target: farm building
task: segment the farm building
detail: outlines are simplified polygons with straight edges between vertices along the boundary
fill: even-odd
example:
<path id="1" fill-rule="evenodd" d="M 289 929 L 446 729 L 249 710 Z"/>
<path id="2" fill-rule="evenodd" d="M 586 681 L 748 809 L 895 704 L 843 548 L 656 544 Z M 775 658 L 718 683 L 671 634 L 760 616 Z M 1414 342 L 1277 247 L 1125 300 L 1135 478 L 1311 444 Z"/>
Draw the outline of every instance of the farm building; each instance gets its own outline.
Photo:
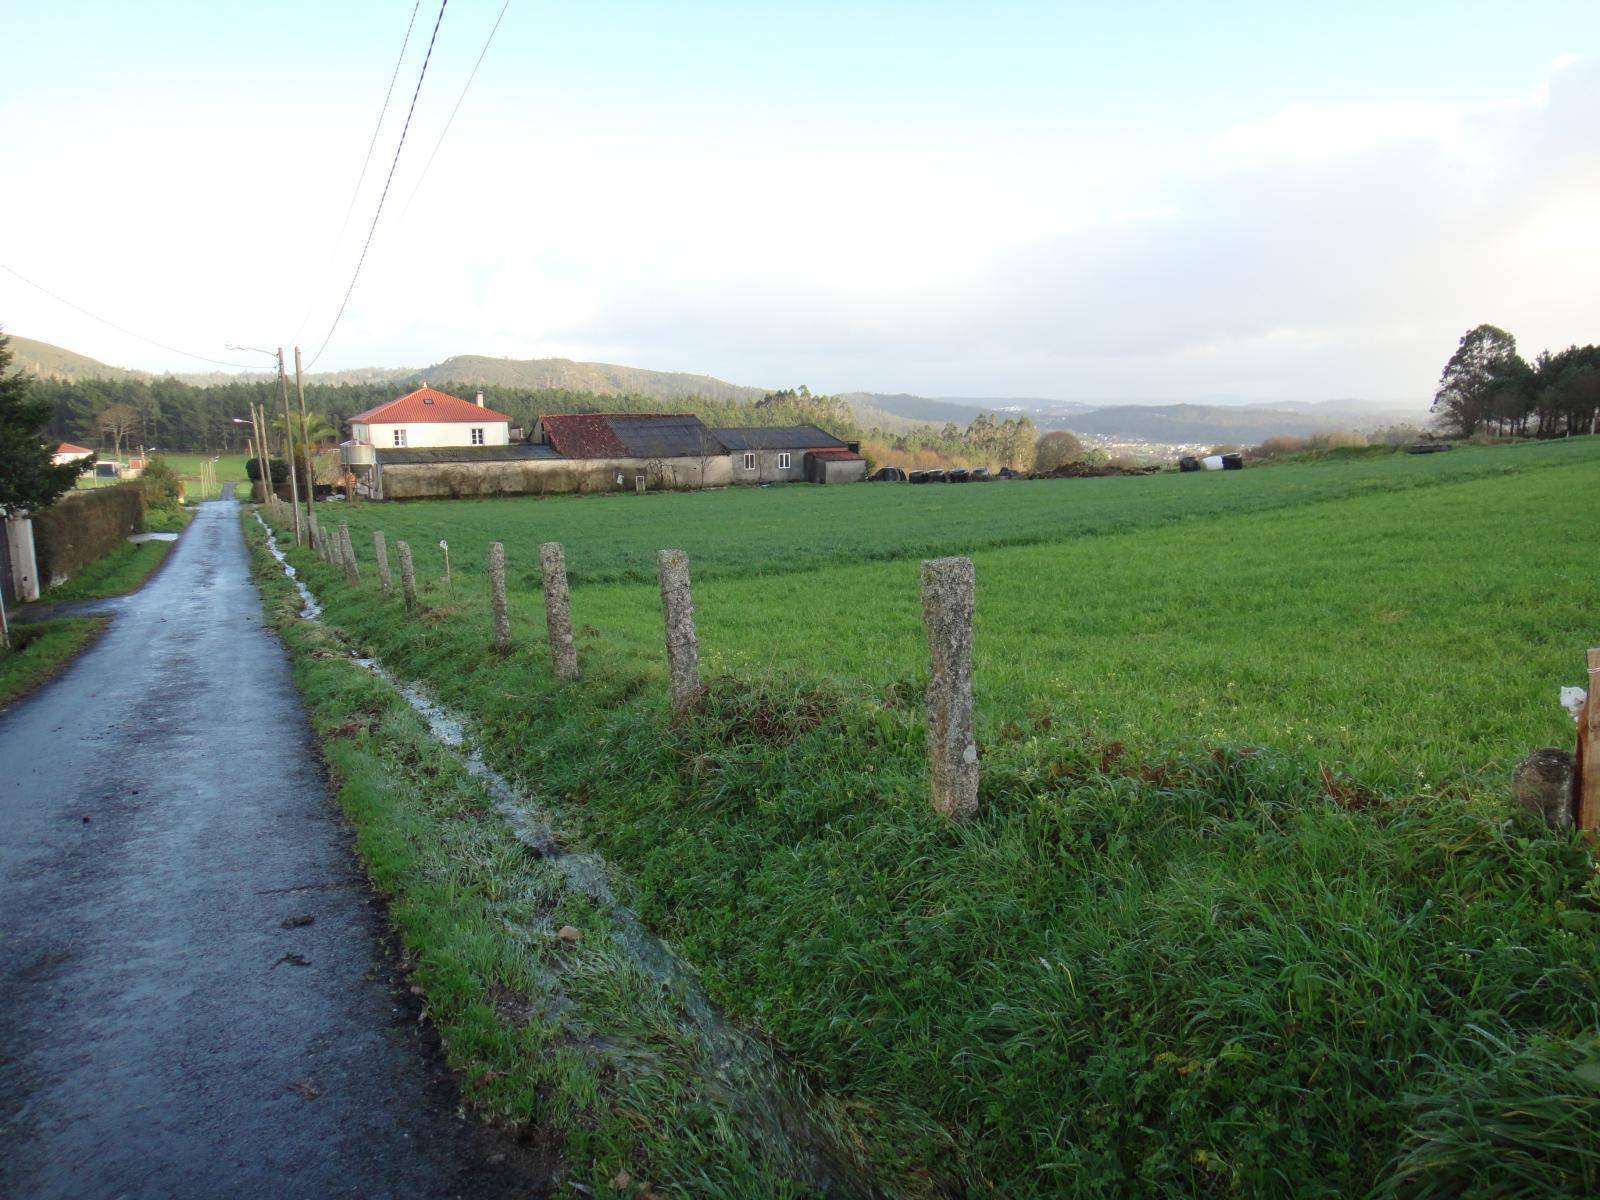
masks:
<path id="1" fill-rule="evenodd" d="M 67 442 L 61 442 L 52 453 L 52 464 L 57 466 L 87 458 L 94 453 L 91 449 Z"/>
<path id="2" fill-rule="evenodd" d="M 537 420 L 525 441 L 510 439 L 508 416 L 491 414 L 506 423 L 500 443 L 461 442 L 422 444 L 408 434 L 404 444 L 374 439 L 372 431 L 392 424 L 390 406 L 380 406 L 351 421 L 364 429 L 343 448 L 357 494 L 374 499 L 395 499 L 699 488 L 781 481 L 847 482 L 863 478 L 865 463 L 851 446 L 815 427 L 710 429 L 691 414 L 549 414 Z M 482 413 L 490 412 L 458 400 L 462 407 Z"/>

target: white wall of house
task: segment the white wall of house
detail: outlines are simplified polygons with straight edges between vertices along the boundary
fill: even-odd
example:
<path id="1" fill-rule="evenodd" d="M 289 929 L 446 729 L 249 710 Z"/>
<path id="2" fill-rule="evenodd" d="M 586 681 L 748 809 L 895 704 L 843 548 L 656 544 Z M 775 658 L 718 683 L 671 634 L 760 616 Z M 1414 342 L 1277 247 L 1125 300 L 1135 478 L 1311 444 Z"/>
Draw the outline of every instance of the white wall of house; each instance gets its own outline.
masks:
<path id="1" fill-rule="evenodd" d="M 393 448 L 400 445 L 408 447 L 460 447 L 476 445 L 504 446 L 509 444 L 509 423 L 503 420 L 485 422 L 412 422 L 396 424 L 384 423 L 352 423 L 351 430 L 353 439 L 381 448 Z M 396 441 L 395 431 L 403 431 L 404 441 Z M 481 431 L 480 440 L 474 438 L 474 430 Z"/>

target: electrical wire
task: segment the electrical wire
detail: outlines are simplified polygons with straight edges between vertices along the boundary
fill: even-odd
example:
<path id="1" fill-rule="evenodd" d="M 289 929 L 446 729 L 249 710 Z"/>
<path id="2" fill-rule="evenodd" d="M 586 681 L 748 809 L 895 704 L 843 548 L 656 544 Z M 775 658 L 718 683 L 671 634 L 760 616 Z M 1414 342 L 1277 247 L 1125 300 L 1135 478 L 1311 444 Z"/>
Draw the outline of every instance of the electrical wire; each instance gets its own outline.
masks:
<path id="1" fill-rule="evenodd" d="M 435 159 L 449 132 L 455 118 L 461 107 L 508 8 L 512 0 L 504 0 L 501 10 L 488 35 L 458 99 L 402 211 L 402 217 L 408 212 L 423 184 Z"/>
<path id="2" fill-rule="evenodd" d="M 4 263 L 0 263 L 0 268 L 24 283 L 57 301 L 125 335 L 178 355 L 219 366 L 234 367 L 248 370 L 253 368 L 255 364 L 250 364 L 219 360 L 187 351 L 138 333 L 99 315 L 63 297 L 22 274 Z"/>
<path id="3" fill-rule="evenodd" d="M 346 210 L 333 243 L 336 247 L 342 239 L 359 196 L 376 143 L 386 117 L 394 86 L 406 52 L 420 5 L 420 0 L 415 0 L 400 51 L 393 69 L 382 106 Z M 309 304 L 296 328 L 291 341 L 298 341 L 299 336 L 311 314 L 314 304 Z M 316 290 L 320 292 L 327 275 L 326 264 Z"/>
<path id="4" fill-rule="evenodd" d="M 442 0 L 418 79 L 382 193 L 353 275 L 341 304 L 326 335 L 309 365 L 314 366 L 331 340 L 343 316 L 356 284 L 376 230 L 405 142 L 416 104 L 428 67 L 448 0 Z"/>

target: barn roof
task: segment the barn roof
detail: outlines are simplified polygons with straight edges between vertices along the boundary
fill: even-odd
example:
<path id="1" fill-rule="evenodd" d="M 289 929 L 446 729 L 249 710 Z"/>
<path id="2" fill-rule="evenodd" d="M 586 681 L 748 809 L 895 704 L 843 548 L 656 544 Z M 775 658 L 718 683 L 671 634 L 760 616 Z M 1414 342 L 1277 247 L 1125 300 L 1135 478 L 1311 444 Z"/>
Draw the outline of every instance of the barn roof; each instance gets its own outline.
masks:
<path id="1" fill-rule="evenodd" d="M 832 461 L 862 461 L 862 456 L 843 447 L 830 447 L 807 451 L 806 457 Z"/>
<path id="2" fill-rule="evenodd" d="M 739 427 L 717 428 L 710 432 L 731 451 L 774 450 L 803 450 L 847 447 L 843 441 L 812 425 L 783 427 Z"/>
<path id="3" fill-rule="evenodd" d="M 631 457 L 650 458 L 689 457 L 726 454 L 726 448 L 698 418 L 691 415 L 650 415 L 610 417 L 608 421 L 613 432 Z"/>
<path id="4" fill-rule="evenodd" d="M 610 426 L 607 414 L 551 414 L 538 418 L 544 437 L 562 456 L 570 458 L 606 458 L 629 457 L 629 453 Z"/>
<path id="5" fill-rule="evenodd" d="M 53 453 L 57 455 L 65 454 L 82 455 L 87 455 L 93 453 L 91 449 L 71 443 L 63 442 L 56 447 Z"/>
<path id="6" fill-rule="evenodd" d="M 350 422 L 396 424 L 426 422 L 510 422 L 513 418 L 506 414 L 480 407 L 473 403 L 430 387 L 423 387 L 394 400 L 371 408 L 350 418 Z"/>

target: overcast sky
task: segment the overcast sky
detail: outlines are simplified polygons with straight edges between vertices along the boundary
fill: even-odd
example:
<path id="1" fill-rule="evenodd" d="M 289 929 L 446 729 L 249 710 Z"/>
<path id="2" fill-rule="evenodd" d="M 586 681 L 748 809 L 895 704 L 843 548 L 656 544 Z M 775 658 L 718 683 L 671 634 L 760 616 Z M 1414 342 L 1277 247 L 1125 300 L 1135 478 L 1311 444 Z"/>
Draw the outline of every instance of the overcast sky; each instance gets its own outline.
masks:
<path id="1" fill-rule="evenodd" d="M 316 367 L 422 366 L 454 353 L 569 357 L 706 373 L 754 385 L 1097 400 L 1425 398 L 1461 332 L 1484 320 L 1510 328 L 1526 353 L 1600 338 L 1600 3 L 1165 4 L 627 3 L 514 0 L 431 170 L 421 177 L 502 0 L 450 0 L 382 219 L 347 312 Z M 390 162 L 439 3 L 424 0 L 354 209 L 351 197 L 412 10 L 412 1 L 260 4 L 0 1 L 7 65 L 0 91 L 0 263 L 125 328 L 202 356 L 241 361 L 225 343 L 321 345 L 348 284 Z M 123 335 L 0 272 L 0 324 L 119 365 L 185 371 L 206 365 Z"/>

